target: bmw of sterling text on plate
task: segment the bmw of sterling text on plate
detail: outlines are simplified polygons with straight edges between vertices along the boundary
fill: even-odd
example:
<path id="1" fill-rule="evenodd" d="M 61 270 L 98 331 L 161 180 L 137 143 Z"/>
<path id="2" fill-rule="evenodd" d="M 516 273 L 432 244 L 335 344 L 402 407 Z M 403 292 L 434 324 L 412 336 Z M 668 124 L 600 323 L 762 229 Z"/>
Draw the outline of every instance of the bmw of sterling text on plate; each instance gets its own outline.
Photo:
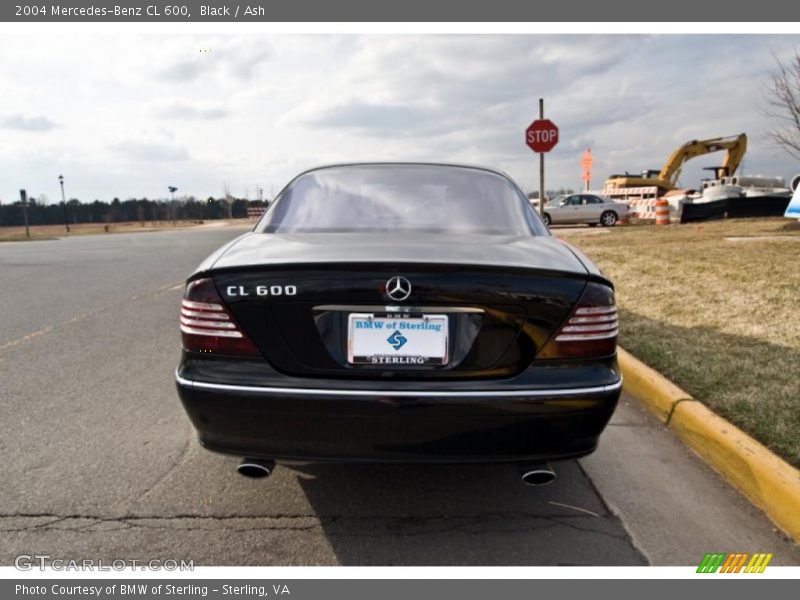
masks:
<path id="1" fill-rule="evenodd" d="M 592 452 L 619 399 L 621 380 L 616 360 L 617 315 L 612 284 L 585 255 L 550 234 L 517 186 L 501 172 L 477 167 L 431 164 L 351 164 L 318 168 L 301 174 L 288 184 L 253 230 L 210 255 L 187 280 L 180 318 L 184 352 L 175 376 L 181 400 L 206 448 L 247 458 L 250 465 L 272 465 L 274 460 L 421 462 L 530 462 L 582 456 Z"/>

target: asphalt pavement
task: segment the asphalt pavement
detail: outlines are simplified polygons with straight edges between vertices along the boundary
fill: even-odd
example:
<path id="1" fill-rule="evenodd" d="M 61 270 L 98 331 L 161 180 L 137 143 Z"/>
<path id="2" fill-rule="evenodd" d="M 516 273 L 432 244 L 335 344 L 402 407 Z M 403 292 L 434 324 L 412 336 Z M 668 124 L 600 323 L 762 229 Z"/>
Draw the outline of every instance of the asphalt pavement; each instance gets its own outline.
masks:
<path id="1" fill-rule="evenodd" d="M 0 244 L 0 496 L 0 564 L 9 565 L 18 554 L 41 553 L 64 559 L 189 559 L 203 565 L 697 565 L 706 552 L 773 552 L 773 564 L 800 564 L 800 549 L 776 531 L 766 518 L 693 455 L 634 400 L 625 396 L 596 453 L 582 460 L 554 463 L 559 477 L 549 487 L 523 487 L 513 466 L 403 466 L 281 465 L 268 480 L 248 480 L 234 473 L 237 460 L 200 449 L 174 389 L 173 374 L 181 350 L 176 316 L 184 278 L 207 254 L 245 229 L 231 226 L 160 232 L 87 236 L 47 241 Z"/>

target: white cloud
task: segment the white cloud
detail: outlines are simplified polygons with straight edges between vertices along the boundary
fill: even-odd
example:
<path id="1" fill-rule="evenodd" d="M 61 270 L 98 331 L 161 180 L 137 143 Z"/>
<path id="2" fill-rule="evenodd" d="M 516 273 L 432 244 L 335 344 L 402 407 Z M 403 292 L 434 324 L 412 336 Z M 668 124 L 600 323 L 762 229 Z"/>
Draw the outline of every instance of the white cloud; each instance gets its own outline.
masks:
<path id="1" fill-rule="evenodd" d="M 538 115 L 537 98 L 546 97 L 546 114 L 560 126 L 561 142 L 547 158 L 547 180 L 554 186 L 580 186 L 580 156 L 587 145 L 593 148 L 595 185 L 611 173 L 660 167 L 671 151 L 686 140 L 747 132 L 751 141 L 744 167 L 751 173 L 793 175 L 800 166 L 769 145 L 764 133 L 768 126 L 757 109 L 775 55 L 786 58 L 800 42 L 800 36 L 527 36 L 464 36 L 158 35 L 24 36 L 0 39 L 0 89 L 15 91 L 4 95 L 0 142 L 0 200 L 9 201 L 21 186 L 56 198 L 59 172 L 69 179 L 71 194 L 84 199 L 165 195 L 166 185 L 177 185 L 183 192 L 203 197 L 221 193 L 223 179 L 237 195 L 259 187 L 276 192 L 298 171 L 320 163 L 356 160 L 428 160 L 484 163 L 508 171 L 524 188 L 536 188 L 537 158 L 523 145 L 523 129 Z M 697 185 L 704 167 L 719 163 L 719 156 L 691 160 L 682 176 L 684 183 Z"/>
<path id="2" fill-rule="evenodd" d="M 156 101 L 151 105 L 151 109 L 154 115 L 160 118 L 167 119 L 190 120 L 212 120 L 221 119 L 227 116 L 228 112 L 226 109 L 219 105 L 204 104 L 180 99 L 168 99 Z"/>
<path id="3" fill-rule="evenodd" d="M 174 83 L 180 83 L 191 82 L 197 79 L 203 72 L 204 66 L 200 59 L 195 58 L 190 60 L 179 60 L 165 66 L 156 71 L 156 77 L 164 81 Z"/>
<path id="4" fill-rule="evenodd" d="M 142 139 L 131 139 L 115 143 L 110 146 L 111 150 L 130 160 L 151 163 L 158 163 L 184 161 L 190 158 L 187 148 L 180 144 L 165 140 L 144 138 Z"/>
<path id="5" fill-rule="evenodd" d="M 221 79 L 229 79 L 241 82 L 251 81 L 258 73 L 260 68 L 271 56 L 271 46 L 261 38 L 249 37 L 223 37 L 215 36 L 211 38 L 191 38 L 194 43 L 188 46 L 184 43 L 176 44 L 172 41 L 166 43 L 154 42 L 167 52 L 158 57 L 151 55 L 146 58 L 150 60 L 156 59 L 161 66 L 154 71 L 155 78 L 167 83 L 180 84 L 200 82 L 206 77 Z M 147 66 L 139 62 L 139 69 Z"/>
<path id="6" fill-rule="evenodd" d="M 21 114 L 17 114 L 1 119 L 0 120 L 0 126 L 7 129 L 13 129 L 23 131 L 38 132 L 49 131 L 58 125 L 47 117 L 42 115 L 32 116 L 26 116 Z"/>

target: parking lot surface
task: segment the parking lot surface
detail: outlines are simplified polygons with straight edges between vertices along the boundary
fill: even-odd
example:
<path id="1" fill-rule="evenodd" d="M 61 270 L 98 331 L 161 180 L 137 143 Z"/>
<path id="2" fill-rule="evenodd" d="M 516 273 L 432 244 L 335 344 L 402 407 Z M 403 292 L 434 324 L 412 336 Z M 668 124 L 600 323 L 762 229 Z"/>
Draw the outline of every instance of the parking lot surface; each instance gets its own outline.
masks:
<path id="1" fill-rule="evenodd" d="M 163 232 L 88 236 L 40 242 L 0 244 L 0 474 L 0 564 L 10 565 L 18 554 L 41 553 L 64 559 L 193 559 L 197 565 L 593 565 L 698 564 L 706 552 L 773 552 L 773 564 L 800 564 L 800 551 L 758 512 L 680 444 L 634 400 L 625 396 L 596 453 L 582 460 L 554 464 L 559 478 L 548 487 L 523 487 L 513 466 L 391 466 L 281 465 L 268 480 L 250 481 L 235 474 L 236 458 L 216 455 L 200 448 L 175 392 L 172 375 L 180 354 L 177 314 L 184 276 L 212 250 L 245 230 L 234 226 Z"/>

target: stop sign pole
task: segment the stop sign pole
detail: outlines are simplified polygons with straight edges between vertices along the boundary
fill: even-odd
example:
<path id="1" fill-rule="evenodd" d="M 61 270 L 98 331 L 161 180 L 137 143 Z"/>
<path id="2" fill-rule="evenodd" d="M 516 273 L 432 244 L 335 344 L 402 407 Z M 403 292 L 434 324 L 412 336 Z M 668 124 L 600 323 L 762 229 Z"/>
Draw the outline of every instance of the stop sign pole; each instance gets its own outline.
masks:
<path id="1" fill-rule="evenodd" d="M 545 152 L 539 152 L 540 162 L 539 170 L 540 172 L 539 205 L 540 217 L 544 218 L 545 192 Z M 539 98 L 539 119 L 544 120 L 544 98 Z"/>
<path id="2" fill-rule="evenodd" d="M 540 206 L 540 214 L 544 217 L 544 196 L 545 192 L 544 169 L 544 154 L 552 149 L 558 142 L 558 129 L 556 125 L 549 120 L 544 118 L 544 98 L 539 98 L 539 119 L 530 124 L 526 131 L 526 143 L 533 151 L 538 153 L 540 158 L 540 188 L 539 192 Z"/>

